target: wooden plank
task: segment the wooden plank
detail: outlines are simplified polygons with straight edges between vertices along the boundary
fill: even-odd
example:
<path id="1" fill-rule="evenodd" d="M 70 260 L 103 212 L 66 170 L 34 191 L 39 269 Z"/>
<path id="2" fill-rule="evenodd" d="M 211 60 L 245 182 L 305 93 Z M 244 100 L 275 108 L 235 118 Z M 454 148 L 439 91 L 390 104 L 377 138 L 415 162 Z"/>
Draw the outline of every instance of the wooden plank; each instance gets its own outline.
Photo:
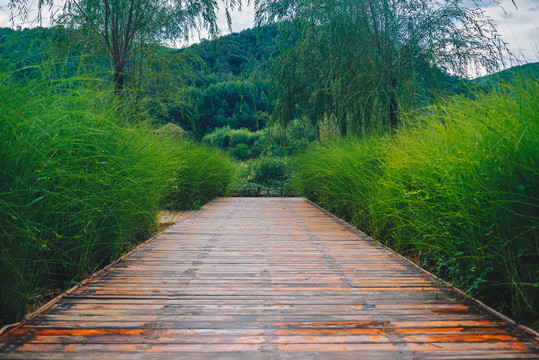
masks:
<path id="1" fill-rule="evenodd" d="M 39 338 L 67 336 L 91 337 L 108 336 L 156 336 L 160 334 L 178 337 L 186 335 L 191 336 L 194 334 L 202 336 L 263 336 L 267 337 L 274 336 L 310 336 L 315 335 L 319 336 L 324 335 L 336 336 L 351 335 L 385 335 L 387 331 L 383 328 L 355 328 L 333 329 L 288 329 L 284 330 L 276 328 L 250 329 L 206 329 L 202 328 L 188 329 L 158 329 L 136 328 L 94 328 L 90 329 L 86 328 L 82 329 L 60 328 L 37 328 L 33 330 L 33 337 L 30 341 L 35 341 Z M 417 328 L 393 328 L 394 334 L 402 334 L 449 335 L 478 335 L 483 336 L 492 334 L 507 335 L 507 328 L 492 326 L 494 327 L 475 327 L 471 328 L 461 327 Z M 27 329 L 18 329 L 10 334 L 11 341 L 16 342 L 16 337 L 24 334 Z"/>
<path id="2" fill-rule="evenodd" d="M 278 360 L 305 359 L 307 360 L 328 358 L 334 360 L 358 360 L 358 354 L 354 352 L 344 351 L 336 351 L 325 357 L 319 352 L 272 353 L 269 357 L 267 352 L 253 353 L 255 352 L 229 352 L 225 353 L 221 352 L 191 353 L 147 353 L 134 355 L 133 353 L 111 352 L 106 353 L 108 359 L 125 360 L 131 360 L 135 358 L 153 359 L 208 360 L 252 360 L 269 359 Z M 489 360 L 500 359 L 537 359 L 536 354 L 530 353 L 522 353 L 522 351 L 498 351 L 493 352 L 477 351 L 468 351 L 465 359 Z M 86 352 L 81 355 L 72 352 L 68 353 L 54 352 L 40 352 L 32 354 L 32 359 L 65 360 L 64 359 L 74 360 L 101 359 L 105 358 L 103 352 Z M 386 351 L 361 351 L 361 358 L 372 360 L 400 360 L 408 358 L 403 356 L 402 353 Z M 410 358 L 416 359 L 420 358 L 454 360 L 462 360 L 462 352 L 438 351 L 436 352 L 423 352 L 419 358 L 415 353 L 410 353 Z M 8 359 L 28 359 L 27 353 L 10 353 Z M 7 358 L 0 354 L 0 359 Z"/>
<path id="3" fill-rule="evenodd" d="M 504 334 L 419 334 L 408 336 L 387 336 L 387 334 L 340 334 L 336 335 L 328 334 L 312 334 L 283 336 L 261 335 L 243 335 L 235 333 L 229 335 L 217 334 L 201 334 L 194 331 L 190 333 L 171 334 L 167 332 L 158 332 L 154 334 L 144 333 L 140 335 L 130 334 L 121 336 L 109 334 L 105 335 L 79 335 L 69 334 L 71 344 L 124 344 L 125 342 L 140 343 L 155 345 L 164 344 L 206 344 L 211 345 L 219 343 L 234 344 L 263 344 L 267 345 L 318 344 L 400 344 L 427 344 L 434 343 L 444 347 L 448 343 L 482 343 L 489 342 L 506 343 L 509 347 L 512 342 L 518 342 L 514 337 Z M 66 336 L 40 336 L 34 335 L 31 340 L 24 342 L 24 344 L 43 344 L 62 343 Z M 11 344 L 15 344 L 15 339 Z"/>
<path id="4" fill-rule="evenodd" d="M 0 358 L 99 359 L 107 358 L 130 359 L 134 356 L 151 359 L 171 358 L 182 359 L 357 359 L 359 350 L 362 358 L 377 359 L 425 358 L 442 359 L 490 359 L 539 358 L 538 339 L 490 313 L 361 233 L 354 230 L 300 198 L 224 198 L 216 200 L 169 229 L 147 245 L 111 267 L 100 277 L 92 279 L 31 319 L 0 337 Z"/>
<path id="5" fill-rule="evenodd" d="M 237 319 L 231 322 L 215 321 L 198 322 L 192 321 L 179 321 L 175 322 L 167 321 L 156 322 L 134 321 L 107 321 L 92 319 L 74 321 L 56 320 L 50 320 L 43 318 L 25 325 L 30 332 L 38 328 L 93 329 L 99 328 L 124 329 L 144 328 L 149 329 L 272 329 L 276 331 L 284 329 L 288 330 L 293 329 L 356 329 L 384 329 L 390 334 L 397 328 L 416 328 L 420 329 L 464 327 L 468 329 L 479 327 L 493 327 L 510 328 L 507 323 L 482 320 L 442 320 L 421 321 L 417 320 L 387 321 L 375 320 L 339 322 L 320 322 L 314 323 L 310 322 L 298 323 L 277 323 L 270 321 L 253 321 L 241 322 Z"/>

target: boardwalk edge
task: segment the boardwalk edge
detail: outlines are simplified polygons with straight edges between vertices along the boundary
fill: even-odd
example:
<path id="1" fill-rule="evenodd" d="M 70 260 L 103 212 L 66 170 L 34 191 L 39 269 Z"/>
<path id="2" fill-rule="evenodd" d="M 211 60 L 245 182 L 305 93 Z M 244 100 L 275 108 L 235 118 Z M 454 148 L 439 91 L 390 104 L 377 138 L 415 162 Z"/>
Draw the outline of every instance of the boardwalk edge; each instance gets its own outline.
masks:
<path id="1" fill-rule="evenodd" d="M 405 261 L 437 281 L 443 283 L 445 287 L 449 288 L 470 301 L 471 301 L 490 314 L 527 333 L 535 338 L 535 341 L 539 342 L 539 332 L 532 329 L 519 323 L 485 304 L 481 301 L 470 296 L 448 282 L 429 272 L 404 256 L 396 252 L 392 249 L 371 237 L 351 224 L 333 214 L 312 201 L 305 198 L 309 203 L 324 213 L 330 216 L 339 223 L 346 227 L 353 232 L 357 234 L 372 240 L 380 246 L 399 258 Z"/>
<path id="2" fill-rule="evenodd" d="M 120 263 L 135 254 L 139 252 L 157 240 L 163 234 L 170 231 L 177 224 L 186 220 L 203 209 L 207 205 L 214 201 L 214 199 L 204 205 L 198 210 L 193 211 L 192 213 L 181 219 L 181 221 L 170 226 L 148 239 L 114 261 L 91 275 L 87 278 L 83 280 L 78 284 L 67 290 L 51 300 L 38 309 L 26 315 L 21 321 L 3 326 L 0 330 L 0 337 L 11 331 L 15 330 L 38 315 L 44 312 L 63 298 L 72 293 L 89 282 L 104 275 L 111 267 Z"/>

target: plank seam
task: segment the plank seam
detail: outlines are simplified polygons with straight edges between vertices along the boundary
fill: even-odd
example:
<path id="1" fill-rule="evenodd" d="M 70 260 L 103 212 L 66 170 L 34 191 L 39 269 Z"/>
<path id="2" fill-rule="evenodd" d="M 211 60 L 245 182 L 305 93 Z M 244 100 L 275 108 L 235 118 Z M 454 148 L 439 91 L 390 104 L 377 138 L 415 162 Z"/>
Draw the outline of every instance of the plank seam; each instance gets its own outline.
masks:
<path id="1" fill-rule="evenodd" d="M 312 201 L 305 198 L 305 200 L 318 209 L 332 218 L 338 223 L 344 226 L 352 232 L 375 242 L 380 246 L 394 255 L 436 280 L 442 283 L 445 287 L 449 288 L 494 316 L 502 320 L 515 327 L 524 331 L 534 337 L 535 342 L 539 342 L 539 333 L 532 329 L 523 325 L 493 309 L 481 301 L 470 296 L 448 282 L 429 272 L 407 258 L 385 245 L 369 236 L 349 223 L 333 214 Z"/>
<path id="2" fill-rule="evenodd" d="M 110 268 L 120 263 L 144 249 L 156 241 L 162 234 L 170 232 L 171 229 L 175 228 L 177 224 L 183 222 L 195 214 L 203 210 L 209 204 L 215 200 L 215 198 L 203 206 L 198 210 L 194 211 L 185 217 L 179 222 L 175 223 L 137 246 L 133 249 L 98 271 L 94 273 L 87 278 L 83 280 L 78 284 L 67 290 L 48 302 L 38 309 L 26 315 L 21 321 L 11 324 L 6 325 L 0 329 L 0 337 L 9 331 L 13 331 L 22 326 L 35 317 L 48 309 L 66 296 L 71 294 L 78 289 L 93 280 L 103 276 Z"/>

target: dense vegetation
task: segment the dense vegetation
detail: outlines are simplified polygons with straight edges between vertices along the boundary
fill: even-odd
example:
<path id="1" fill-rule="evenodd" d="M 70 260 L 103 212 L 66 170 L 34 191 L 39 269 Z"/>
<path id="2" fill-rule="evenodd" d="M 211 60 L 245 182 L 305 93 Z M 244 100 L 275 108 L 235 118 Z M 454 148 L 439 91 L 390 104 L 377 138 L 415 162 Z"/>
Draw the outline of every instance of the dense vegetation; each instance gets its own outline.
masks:
<path id="1" fill-rule="evenodd" d="M 538 172 L 537 63 L 472 81 L 459 77 L 486 70 L 491 74 L 507 54 L 492 22 L 478 7 L 465 8 L 461 1 L 407 0 L 255 1 L 257 28 L 177 50 L 163 46 L 163 40 L 177 40 L 205 26 L 212 37 L 219 33 L 215 16 L 218 2 L 147 1 L 145 8 L 138 2 L 89 0 L 67 1 L 55 29 L 0 30 L 0 151 L 0 208 L 2 212 L 0 262 L 1 323 L 22 316 L 30 297 L 48 288 L 66 285 L 102 265 L 151 232 L 158 208 L 193 208 L 225 192 L 234 183 L 240 187 L 295 187 L 303 194 L 496 308 L 538 328 L 539 251 L 537 237 Z M 185 137 L 152 132 L 155 126 L 173 122 L 189 132 Z M 14 8 L 28 9 L 26 0 L 8 0 Z M 241 1 L 224 1 L 226 11 L 235 8 Z M 38 0 L 38 5 L 51 4 L 55 0 Z M 239 166 L 242 180 L 234 181 Z M 238 166 L 229 157 L 243 162 Z"/>
<path id="2" fill-rule="evenodd" d="M 276 60 L 273 69 L 273 85 L 277 94 L 279 119 L 285 123 L 303 115 L 314 123 L 321 123 L 333 115 L 341 135 L 371 133 L 373 129 L 394 130 L 401 126 L 401 113 L 426 105 L 438 95 L 443 95 L 455 85 L 451 73 L 466 76 L 485 69 L 491 72 L 504 60 L 505 43 L 500 39 L 492 22 L 481 9 L 452 0 L 386 0 L 382 1 L 362 0 L 299 0 L 293 1 L 271 0 L 258 0 L 257 24 L 267 24 L 280 20 L 293 38 L 296 33 L 297 40 L 289 44 Z"/>
<path id="3" fill-rule="evenodd" d="M 1 236 L 0 253 L 0 323 L 14 322 L 24 316 L 29 302 L 51 289 L 64 288 L 114 259 L 123 251 L 151 235 L 155 228 L 157 211 L 164 207 L 189 208 L 199 206 L 214 197 L 223 194 L 234 181 L 238 167 L 219 151 L 172 137 L 155 133 L 148 122 L 132 122 L 129 110 L 114 100 L 110 84 L 87 77 L 59 80 L 56 73 L 53 77 L 46 66 L 8 70 L 3 63 L 0 75 L 0 187 Z"/>
<path id="4" fill-rule="evenodd" d="M 250 131 L 247 129 L 232 129 L 228 126 L 219 128 L 203 137 L 202 142 L 225 150 L 232 156 L 238 160 L 245 160 L 262 156 L 275 156 L 280 157 L 294 155 L 300 151 L 305 149 L 310 143 L 316 139 L 316 129 L 308 123 L 297 120 L 284 127 L 279 124 L 273 124 L 266 126 L 263 130 L 255 131 Z"/>
<path id="5" fill-rule="evenodd" d="M 470 294 L 477 296 L 495 308 L 537 329 L 539 325 L 539 241 L 538 237 L 539 189 L 539 154 L 536 149 L 539 136 L 538 96 L 539 80 L 531 78 L 520 85 L 508 85 L 498 91 L 480 95 L 474 100 L 458 97 L 437 103 L 418 115 L 409 118 L 409 128 L 392 137 L 350 138 L 312 146 L 295 160 L 294 184 L 300 193 L 400 252 L 409 255 L 421 264 Z"/>
<path id="6" fill-rule="evenodd" d="M 137 90 L 133 105 L 145 112 L 150 112 L 158 123 L 174 122 L 189 132 L 196 138 L 201 138 L 216 128 L 228 126 L 234 129 L 245 128 L 254 131 L 264 128 L 270 121 L 273 105 L 269 90 L 270 76 L 270 62 L 279 52 L 279 44 L 284 41 L 279 34 L 277 24 L 254 30 L 246 30 L 220 38 L 217 42 L 205 40 L 186 49 L 179 50 L 156 46 L 146 50 L 152 54 L 145 62 L 146 69 L 141 76 L 136 72 L 130 75 Z M 37 65 L 49 58 L 70 62 L 70 66 L 63 67 L 67 76 L 74 76 L 82 70 L 91 71 L 106 80 L 110 73 L 110 63 L 106 54 L 87 39 L 81 31 L 73 33 L 67 29 L 56 27 L 15 30 L 0 27 L 0 57 L 8 58 L 11 62 L 30 66 Z"/>
<path id="7" fill-rule="evenodd" d="M 189 93 L 193 102 L 185 103 L 173 110 L 171 121 L 177 122 L 185 129 L 193 132 L 198 139 L 217 128 L 228 126 L 233 129 L 245 128 L 254 131 L 264 128 L 269 122 L 273 107 L 273 103 L 270 88 L 270 74 L 271 60 L 280 52 L 280 45 L 284 40 L 276 24 L 256 29 L 251 29 L 228 35 L 221 38 L 217 41 L 204 40 L 200 43 L 192 46 L 188 49 L 200 57 L 203 63 L 193 63 L 195 70 L 196 77 L 190 84 Z"/>

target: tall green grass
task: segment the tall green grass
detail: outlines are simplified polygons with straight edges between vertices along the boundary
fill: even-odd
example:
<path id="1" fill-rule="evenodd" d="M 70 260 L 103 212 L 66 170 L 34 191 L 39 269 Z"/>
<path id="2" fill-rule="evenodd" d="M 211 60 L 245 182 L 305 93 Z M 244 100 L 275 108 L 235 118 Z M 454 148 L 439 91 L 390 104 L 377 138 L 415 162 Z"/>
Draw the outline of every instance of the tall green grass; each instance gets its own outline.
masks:
<path id="1" fill-rule="evenodd" d="M 166 207 L 176 209 L 190 209 L 197 208 L 214 198 L 229 193 L 238 181 L 239 171 L 238 165 L 222 151 L 208 146 L 187 142 L 183 142 L 175 150 L 175 159 L 176 163 L 175 168 L 166 200 Z"/>
<path id="2" fill-rule="evenodd" d="M 41 68 L 10 70 L 0 62 L 0 253 L 0 325 L 15 321 L 24 316 L 31 296 L 42 289 L 66 287 L 114 259 L 134 243 L 147 238 L 155 227 L 157 211 L 164 206 L 185 208 L 195 207 L 224 192 L 236 176 L 236 166 L 221 152 L 153 133 L 149 123 L 139 122 L 131 123 L 128 117 L 129 109 L 115 102 L 107 84 L 93 79 L 83 78 L 56 80 Z"/>
<path id="3" fill-rule="evenodd" d="M 399 251 L 420 260 L 421 264 L 470 294 L 478 297 L 497 309 L 537 329 L 539 325 L 539 244 L 538 240 L 539 188 L 539 113 L 538 80 L 529 80 L 518 86 L 508 86 L 495 92 L 480 95 L 474 100 L 455 98 L 438 104 L 411 118 L 407 128 L 400 131 L 396 136 L 366 139 L 349 139 L 313 146 L 295 162 L 294 183 L 299 192 Z"/>

